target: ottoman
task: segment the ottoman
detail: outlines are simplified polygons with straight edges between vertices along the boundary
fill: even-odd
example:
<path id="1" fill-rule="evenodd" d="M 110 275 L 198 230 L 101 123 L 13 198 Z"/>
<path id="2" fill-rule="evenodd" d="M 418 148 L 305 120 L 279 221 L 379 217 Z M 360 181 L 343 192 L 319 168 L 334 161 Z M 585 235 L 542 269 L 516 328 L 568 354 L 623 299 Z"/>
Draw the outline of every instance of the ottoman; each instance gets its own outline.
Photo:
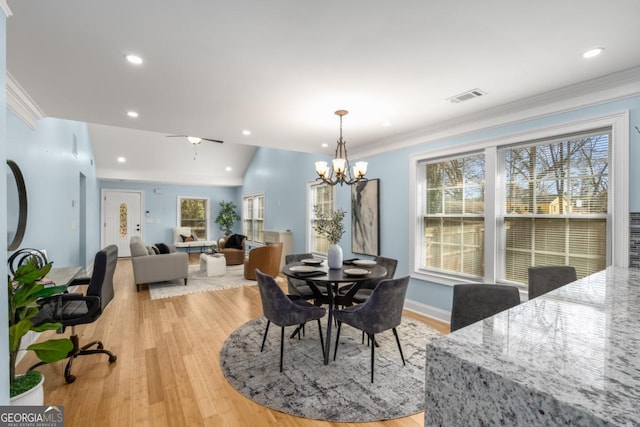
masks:
<path id="1" fill-rule="evenodd" d="M 215 276 L 221 276 L 225 275 L 226 271 L 226 261 L 224 256 L 220 256 L 204 254 L 200 254 L 200 271 L 206 271 L 208 277 Z"/>

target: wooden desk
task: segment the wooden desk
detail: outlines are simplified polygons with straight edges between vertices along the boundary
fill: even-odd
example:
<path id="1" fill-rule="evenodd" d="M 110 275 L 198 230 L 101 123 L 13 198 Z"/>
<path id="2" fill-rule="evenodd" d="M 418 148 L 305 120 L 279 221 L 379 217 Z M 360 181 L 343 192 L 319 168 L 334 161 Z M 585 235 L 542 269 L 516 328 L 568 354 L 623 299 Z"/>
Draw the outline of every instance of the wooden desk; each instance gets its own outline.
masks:
<path id="1" fill-rule="evenodd" d="M 334 293 L 340 283 L 353 283 L 358 284 L 373 279 L 386 277 L 387 269 L 377 264 L 365 269 L 371 272 L 367 275 L 357 276 L 349 275 L 344 271 L 356 267 L 352 265 L 345 265 L 340 269 L 330 269 L 325 265 L 313 266 L 314 269 L 323 271 L 326 274 L 316 276 L 306 277 L 291 270 L 291 267 L 306 265 L 301 262 L 294 262 L 285 266 L 282 271 L 286 276 L 298 279 L 305 280 L 313 290 L 314 294 L 318 296 L 322 294 L 319 288 L 322 287 L 326 289 L 326 299 L 328 306 L 328 319 L 325 346 L 324 364 L 327 365 L 329 361 L 332 322 L 333 322 Z"/>

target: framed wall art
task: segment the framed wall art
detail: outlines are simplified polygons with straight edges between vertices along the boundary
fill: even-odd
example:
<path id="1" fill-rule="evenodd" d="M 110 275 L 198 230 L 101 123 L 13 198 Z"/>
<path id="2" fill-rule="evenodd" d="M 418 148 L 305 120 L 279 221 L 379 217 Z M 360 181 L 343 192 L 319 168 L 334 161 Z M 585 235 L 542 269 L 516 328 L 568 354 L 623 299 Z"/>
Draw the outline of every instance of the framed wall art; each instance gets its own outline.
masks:
<path id="1" fill-rule="evenodd" d="M 352 252 L 355 253 L 375 256 L 379 255 L 379 179 L 371 179 L 373 180 L 361 181 L 352 185 L 351 189 L 352 221 Z"/>

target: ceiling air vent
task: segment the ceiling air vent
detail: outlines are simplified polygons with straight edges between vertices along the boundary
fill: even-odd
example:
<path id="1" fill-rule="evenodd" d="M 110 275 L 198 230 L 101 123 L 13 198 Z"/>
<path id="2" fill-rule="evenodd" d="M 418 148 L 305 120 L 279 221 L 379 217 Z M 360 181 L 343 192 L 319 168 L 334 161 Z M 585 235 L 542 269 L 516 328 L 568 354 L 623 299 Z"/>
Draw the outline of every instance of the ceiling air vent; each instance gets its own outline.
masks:
<path id="1" fill-rule="evenodd" d="M 452 103 L 459 103 L 465 101 L 485 95 L 487 93 L 483 91 L 477 88 L 446 99 Z"/>

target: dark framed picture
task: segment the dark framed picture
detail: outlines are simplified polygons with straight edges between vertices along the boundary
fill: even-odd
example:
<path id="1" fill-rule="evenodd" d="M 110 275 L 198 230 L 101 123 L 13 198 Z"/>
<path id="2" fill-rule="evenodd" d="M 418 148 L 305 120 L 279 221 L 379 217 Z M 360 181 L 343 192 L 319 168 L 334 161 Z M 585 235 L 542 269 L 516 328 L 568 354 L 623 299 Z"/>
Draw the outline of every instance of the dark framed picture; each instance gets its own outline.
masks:
<path id="1" fill-rule="evenodd" d="M 352 224 L 352 253 L 371 255 L 375 256 L 379 255 L 379 179 L 373 179 L 359 182 L 351 186 Z"/>

